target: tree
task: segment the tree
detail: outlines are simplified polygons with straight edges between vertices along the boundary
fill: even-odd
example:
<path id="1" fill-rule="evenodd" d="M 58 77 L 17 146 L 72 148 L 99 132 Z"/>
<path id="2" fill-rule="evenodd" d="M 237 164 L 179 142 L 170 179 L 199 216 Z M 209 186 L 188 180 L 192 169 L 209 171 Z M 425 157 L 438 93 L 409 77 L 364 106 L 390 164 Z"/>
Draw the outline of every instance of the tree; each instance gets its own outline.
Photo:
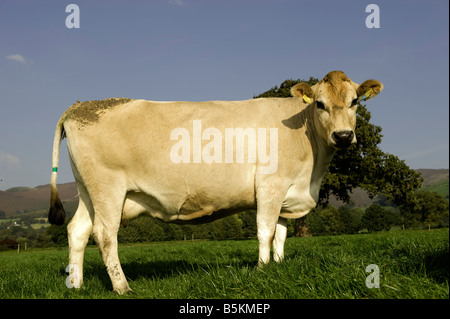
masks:
<path id="1" fill-rule="evenodd" d="M 318 206 L 303 218 L 297 219 L 296 222 L 296 230 L 303 231 L 311 236 L 326 235 L 325 224 L 320 214 L 320 210 L 324 207 Z M 301 237 L 308 237 L 301 233 L 295 233 L 294 235 Z M 298 228 L 298 224 L 302 224 L 302 228 Z"/>
<path id="2" fill-rule="evenodd" d="M 338 209 L 333 206 L 329 205 L 325 209 L 321 210 L 319 214 L 323 221 L 324 227 L 324 231 L 329 235 L 336 235 L 343 234 L 345 230 L 345 226 L 343 220 L 342 222 L 341 216 L 338 210 Z"/>
<path id="3" fill-rule="evenodd" d="M 393 222 L 392 217 L 388 210 L 377 204 L 373 204 L 367 208 L 365 213 L 361 221 L 363 226 L 370 232 L 386 230 L 389 230 Z"/>
<path id="4" fill-rule="evenodd" d="M 133 220 L 128 223 L 126 227 L 119 227 L 118 238 L 119 242 L 123 243 L 126 242 L 142 242 L 161 241 L 165 239 L 164 236 L 165 234 L 163 228 L 157 223 L 155 219 L 147 216 L 141 216 Z"/>
<path id="5" fill-rule="evenodd" d="M 364 215 L 364 211 L 362 209 L 358 208 L 351 208 L 347 206 L 341 206 L 338 210 L 340 214 L 341 219 L 344 224 L 344 233 L 349 234 L 357 233 L 361 228 L 361 224 L 362 216 Z"/>
<path id="6" fill-rule="evenodd" d="M 239 219 L 238 215 L 232 215 L 225 218 L 217 220 L 213 222 L 213 239 L 217 240 L 230 239 L 242 238 L 243 234 L 242 233 L 242 223 L 241 219 Z"/>
<path id="7" fill-rule="evenodd" d="M 361 219 L 364 213 L 364 210 L 360 208 L 351 208 L 348 206 L 342 206 L 337 208 L 329 204 L 325 206 L 320 205 L 307 215 L 306 222 L 308 225 L 308 235 L 327 235 L 350 234 L 357 233 L 362 227 Z"/>
<path id="8" fill-rule="evenodd" d="M 415 194 L 415 205 L 410 207 L 407 214 L 405 214 L 405 221 L 407 226 L 427 225 L 428 227 L 435 226 L 441 226 L 447 223 L 448 225 L 449 207 L 449 202 L 441 195 L 435 192 L 429 191 L 420 191 Z"/>
<path id="9" fill-rule="evenodd" d="M 242 222 L 242 236 L 246 238 L 253 237 L 257 236 L 256 217 L 256 211 L 252 210 L 248 211 L 246 211 L 241 213 L 238 215 Z"/>
<path id="10" fill-rule="evenodd" d="M 57 245 L 68 245 L 67 228 L 67 226 L 70 221 L 68 218 L 63 225 L 61 228 L 61 226 L 51 225 L 47 228 L 46 233 L 52 242 Z"/>
<path id="11" fill-rule="evenodd" d="M 371 198 L 378 194 L 384 194 L 386 198 L 399 206 L 409 207 L 410 203 L 414 200 L 414 190 L 420 187 L 423 180 L 421 174 L 409 168 L 404 162 L 394 155 L 381 151 L 378 147 L 382 140 L 381 127 L 370 124 L 371 114 L 362 103 L 358 103 L 357 116 L 357 126 L 355 131 L 358 142 L 346 150 L 336 152 L 330 165 L 329 172 L 324 176 L 319 196 L 319 202 L 326 203 L 332 194 L 348 204 L 353 188 L 360 187 L 366 190 Z M 253 98 L 268 97 L 291 97 L 290 88 L 301 81 L 313 86 L 319 80 L 310 76 L 310 80 L 287 80 L 282 83 L 279 88 L 277 86 Z M 299 219 L 296 224 L 300 228 L 304 220 Z M 296 234 L 302 232 L 296 230 Z"/>

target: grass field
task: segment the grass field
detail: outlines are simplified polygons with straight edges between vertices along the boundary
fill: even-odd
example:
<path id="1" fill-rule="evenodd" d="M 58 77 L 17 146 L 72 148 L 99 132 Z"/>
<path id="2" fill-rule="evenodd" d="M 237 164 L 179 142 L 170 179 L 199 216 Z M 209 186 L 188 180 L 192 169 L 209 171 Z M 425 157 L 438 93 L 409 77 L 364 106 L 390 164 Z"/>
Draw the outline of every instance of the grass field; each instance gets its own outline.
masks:
<path id="1" fill-rule="evenodd" d="M 394 231 L 368 234 L 298 238 L 288 238 L 286 245 L 286 258 L 282 264 L 271 263 L 261 269 L 257 268 L 258 249 L 257 240 L 227 241 L 167 242 L 120 246 L 119 255 L 126 276 L 135 294 L 119 296 L 112 293 L 110 281 L 96 247 L 88 247 L 85 256 L 85 279 L 84 288 L 77 290 L 66 288 L 65 284 L 68 255 L 67 248 L 30 250 L 22 252 L 0 252 L 0 298 L 170 298 L 234 298 L 257 299 L 320 298 L 334 299 L 347 298 L 449 298 L 449 229 Z M 376 264 L 379 268 L 380 288 L 367 288 L 366 283 L 366 266 Z"/>

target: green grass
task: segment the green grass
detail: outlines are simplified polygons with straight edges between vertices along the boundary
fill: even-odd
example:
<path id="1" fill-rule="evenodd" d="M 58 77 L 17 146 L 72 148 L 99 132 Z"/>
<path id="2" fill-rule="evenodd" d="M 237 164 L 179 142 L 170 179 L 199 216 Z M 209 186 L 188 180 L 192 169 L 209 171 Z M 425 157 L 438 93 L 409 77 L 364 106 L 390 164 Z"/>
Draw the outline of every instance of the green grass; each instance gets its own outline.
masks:
<path id="1" fill-rule="evenodd" d="M 286 258 L 282 264 L 271 263 L 261 269 L 257 268 L 258 249 L 257 240 L 226 241 L 170 242 L 120 246 L 119 255 L 123 268 L 134 294 L 119 296 L 112 293 L 110 281 L 96 246 L 86 249 L 84 274 L 85 280 L 84 288 L 78 290 L 66 288 L 65 283 L 68 258 L 67 248 L 31 250 L 20 252 L 0 252 L 0 298 L 194 298 L 283 298 L 325 298 L 329 299 L 352 298 L 449 298 L 449 229 L 394 231 L 369 234 L 299 238 L 288 238 L 286 245 Z M 365 282 L 368 275 L 365 271 L 368 264 L 377 264 L 380 271 L 380 288 L 367 288 Z"/>

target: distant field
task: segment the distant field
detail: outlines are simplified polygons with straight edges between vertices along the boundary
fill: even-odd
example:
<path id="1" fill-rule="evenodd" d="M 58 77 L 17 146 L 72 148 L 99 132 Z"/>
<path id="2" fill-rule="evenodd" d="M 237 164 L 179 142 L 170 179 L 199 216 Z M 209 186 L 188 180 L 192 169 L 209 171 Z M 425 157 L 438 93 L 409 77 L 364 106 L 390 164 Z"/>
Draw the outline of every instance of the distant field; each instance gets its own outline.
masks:
<path id="1" fill-rule="evenodd" d="M 195 298 L 256 298 L 260 299 L 321 298 L 339 299 L 344 298 L 449 298 L 449 229 L 394 231 L 368 234 L 298 238 L 288 238 L 286 245 L 286 259 L 282 264 L 271 263 L 260 270 L 256 266 L 258 251 L 256 240 L 230 241 L 167 242 L 120 246 L 119 253 L 123 268 L 134 294 L 123 296 L 112 294 L 110 281 L 96 246 L 86 249 L 85 266 L 85 287 L 79 290 L 68 289 L 65 285 L 68 248 L 54 249 L 34 249 L 21 252 L 0 252 L 0 298 Z M 373 263 L 379 267 L 379 288 L 367 288 L 366 279 L 371 273 L 366 272 L 366 267 Z"/>
<path id="2" fill-rule="evenodd" d="M 446 198 L 449 199 L 449 179 L 445 179 L 447 180 L 442 180 L 432 185 L 423 187 L 424 191 L 425 190 L 436 192 L 440 194 Z"/>

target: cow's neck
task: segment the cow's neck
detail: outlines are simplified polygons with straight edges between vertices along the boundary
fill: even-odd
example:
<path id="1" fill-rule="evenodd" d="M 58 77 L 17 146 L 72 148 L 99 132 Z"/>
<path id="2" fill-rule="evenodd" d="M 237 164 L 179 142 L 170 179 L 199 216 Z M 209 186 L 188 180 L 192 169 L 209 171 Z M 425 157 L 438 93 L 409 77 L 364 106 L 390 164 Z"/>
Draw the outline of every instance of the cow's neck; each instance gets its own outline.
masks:
<path id="1" fill-rule="evenodd" d="M 311 194 L 316 194 L 316 202 L 318 199 L 319 193 L 323 178 L 328 171 L 329 166 L 336 151 L 335 149 L 327 145 L 328 144 L 318 137 L 314 138 L 310 141 L 316 145 L 312 145 L 313 155 L 313 159 L 314 163 L 312 173 L 311 171 L 310 190 Z"/>
<path id="2" fill-rule="evenodd" d="M 320 146 L 315 151 L 317 154 L 314 155 L 314 165 L 313 174 L 314 178 L 318 178 L 322 179 L 328 170 L 329 168 L 330 163 L 335 153 L 335 149 L 329 146 L 322 142 Z"/>

